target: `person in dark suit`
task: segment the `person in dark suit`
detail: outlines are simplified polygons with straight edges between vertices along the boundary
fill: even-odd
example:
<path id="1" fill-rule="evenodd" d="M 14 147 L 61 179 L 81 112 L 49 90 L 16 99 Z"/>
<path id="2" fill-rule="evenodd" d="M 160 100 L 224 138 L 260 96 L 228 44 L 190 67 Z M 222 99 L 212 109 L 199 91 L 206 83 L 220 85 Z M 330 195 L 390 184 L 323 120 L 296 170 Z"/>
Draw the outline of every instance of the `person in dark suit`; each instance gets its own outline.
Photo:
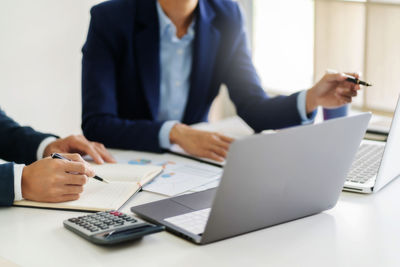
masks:
<path id="1" fill-rule="evenodd" d="M 249 48 L 247 43 L 242 14 L 237 3 L 226 0 L 113 0 L 92 7 L 91 18 L 87 39 L 83 47 L 82 94 L 83 99 L 82 128 L 86 138 L 104 143 L 108 147 L 159 152 L 175 143 L 191 154 L 220 161 L 224 159 L 232 139 L 219 134 L 196 130 L 186 125 L 206 121 L 211 103 L 218 93 L 221 84 L 226 84 L 231 98 L 236 107 L 238 114 L 257 132 L 267 129 L 277 129 L 312 122 L 318 106 L 337 107 L 350 102 L 360 86 L 345 81 L 342 74 L 326 74 L 313 88 L 287 96 L 269 98 L 262 88 L 260 80 L 253 65 Z"/>
<path id="2" fill-rule="evenodd" d="M 88 177 L 94 176 L 94 173 L 90 166 L 83 160 L 79 154 L 83 155 L 88 154 L 94 159 L 96 163 L 111 162 L 116 162 L 101 143 L 89 142 L 83 135 L 70 136 L 64 139 L 60 139 L 53 135 L 38 132 L 29 127 L 22 127 L 9 117 L 0 109 L 0 158 L 11 163 L 0 164 L 0 206 L 9 206 L 16 200 L 26 199 L 35 201 L 48 202 L 59 202 L 73 200 L 78 198 Z M 66 153 L 80 153 L 78 154 L 65 154 L 64 156 L 73 161 L 53 160 L 49 157 L 51 153 L 57 152 Z M 31 164 L 26 166 L 23 164 Z"/>

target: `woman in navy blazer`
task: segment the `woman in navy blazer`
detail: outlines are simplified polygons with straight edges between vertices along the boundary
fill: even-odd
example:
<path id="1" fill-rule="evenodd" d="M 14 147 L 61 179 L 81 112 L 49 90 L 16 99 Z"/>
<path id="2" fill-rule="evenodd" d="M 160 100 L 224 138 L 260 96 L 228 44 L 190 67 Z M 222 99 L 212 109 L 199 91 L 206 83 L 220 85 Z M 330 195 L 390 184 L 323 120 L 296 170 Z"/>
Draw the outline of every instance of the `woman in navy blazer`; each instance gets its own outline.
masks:
<path id="1" fill-rule="evenodd" d="M 227 84 L 230 97 L 235 104 L 238 114 L 257 132 L 267 129 L 277 129 L 312 121 L 317 106 L 336 107 L 349 102 L 360 87 L 345 81 L 341 74 L 327 74 L 311 89 L 288 96 L 268 97 L 262 88 L 260 80 L 252 63 L 245 32 L 243 18 L 237 3 L 227 0 L 113 0 L 99 4 L 91 9 L 92 16 L 86 43 L 83 48 L 82 95 L 83 106 L 82 128 L 86 137 L 103 143 L 108 147 L 159 152 L 174 142 L 191 154 L 221 160 L 225 157 L 231 139 L 215 133 L 209 133 L 192 129 L 189 125 L 207 120 L 210 105 L 218 93 L 221 84 Z M 173 66 L 181 66 L 178 58 L 167 53 L 168 46 L 182 42 L 190 42 L 186 49 L 191 52 L 187 59 L 190 64 L 190 73 L 184 73 L 189 69 L 180 67 L 175 70 Z M 183 81 L 187 81 L 187 90 L 181 94 L 173 93 L 175 89 L 168 81 L 177 75 L 176 71 L 182 73 Z M 169 110 L 181 105 L 174 117 Z M 171 27 L 176 36 L 166 37 Z M 174 38 L 169 44 L 164 42 Z M 195 37 L 190 43 L 191 34 Z"/>

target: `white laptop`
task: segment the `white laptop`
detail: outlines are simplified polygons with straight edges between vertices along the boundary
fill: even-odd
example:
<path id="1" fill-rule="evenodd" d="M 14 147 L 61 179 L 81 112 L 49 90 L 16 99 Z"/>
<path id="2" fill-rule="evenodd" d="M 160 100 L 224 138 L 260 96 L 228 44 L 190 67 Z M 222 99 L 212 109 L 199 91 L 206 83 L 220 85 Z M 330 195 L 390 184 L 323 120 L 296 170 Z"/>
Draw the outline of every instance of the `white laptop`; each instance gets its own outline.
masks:
<path id="1" fill-rule="evenodd" d="M 377 192 L 394 179 L 400 175 L 400 163 L 399 165 L 400 154 L 400 98 L 399 98 L 390 129 L 388 137 L 386 142 L 363 140 L 357 153 L 351 169 L 348 175 L 343 190 L 362 193 L 370 193 Z"/>
<path id="2" fill-rule="evenodd" d="M 166 226 L 168 230 L 197 244 L 205 244 L 319 213 L 335 206 L 343 187 L 344 182 L 367 127 L 371 114 L 360 115 L 332 120 L 320 124 L 300 126 L 287 129 L 269 135 L 255 135 L 237 140 L 231 145 L 219 187 L 191 194 L 183 195 L 133 207 L 130 210 L 145 219 Z"/>

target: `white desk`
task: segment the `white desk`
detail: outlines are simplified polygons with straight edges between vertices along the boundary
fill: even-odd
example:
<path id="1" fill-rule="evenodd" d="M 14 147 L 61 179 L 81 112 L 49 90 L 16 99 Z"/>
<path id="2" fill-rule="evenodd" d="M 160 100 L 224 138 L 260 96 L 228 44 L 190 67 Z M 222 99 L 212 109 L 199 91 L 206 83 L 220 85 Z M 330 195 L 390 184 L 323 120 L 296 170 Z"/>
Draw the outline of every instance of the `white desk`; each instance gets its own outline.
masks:
<path id="1" fill-rule="evenodd" d="M 0 256 L 22 266 L 141 266 L 247 266 L 361 266 L 400 266 L 400 181 L 396 180 L 376 195 L 362 195 L 350 193 L 342 193 L 339 203 L 335 208 L 324 213 L 262 230 L 204 246 L 198 246 L 165 232 L 149 236 L 140 241 L 111 247 L 103 247 L 94 245 L 65 229 L 61 223 L 65 219 L 83 214 L 78 212 L 12 207 L 0 209 Z M 121 211 L 129 212 L 129 207 L 163 198 L 150 193 L 141 192 L 130 200 Z M 172 159 L 177 157 L 171 155 Z"/>

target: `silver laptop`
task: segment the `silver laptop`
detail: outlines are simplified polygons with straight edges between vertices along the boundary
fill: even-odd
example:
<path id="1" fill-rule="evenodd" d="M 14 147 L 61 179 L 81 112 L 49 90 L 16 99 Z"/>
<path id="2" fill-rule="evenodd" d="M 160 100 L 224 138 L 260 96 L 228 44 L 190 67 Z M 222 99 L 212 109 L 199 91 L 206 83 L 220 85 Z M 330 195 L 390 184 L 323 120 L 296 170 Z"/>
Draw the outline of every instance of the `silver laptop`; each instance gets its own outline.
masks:
<path id="1" fill-rule="evenodd" d="M 199 244 L 205 244 L 235 236 L 318 213 L 335 206 L 341 191 L 352 162 L 364 135 L 371 116 L 368 112 L 360 115 L 332 120 L 321 124 L 294 127 L 271 134 L 255 135 L 235 141 L 230 148 L 219 187 L 196 193 L 171 198 L 138 206 L 132 207 L 132 212 L 149 221 L 164 225 L 173 233 Z"/>
<path id="2" fill-rule="evenodd" d="M 363 140 L 360 147 L 347 178 L 343 190 L 364 193 L 370 193 L 377 192 L 395 178 L 400 175 L 400 166 L 399 162 L 400 154 L 400 98 L 399 98 L 390 129 L 388 137 L 386 142 Z"/>

